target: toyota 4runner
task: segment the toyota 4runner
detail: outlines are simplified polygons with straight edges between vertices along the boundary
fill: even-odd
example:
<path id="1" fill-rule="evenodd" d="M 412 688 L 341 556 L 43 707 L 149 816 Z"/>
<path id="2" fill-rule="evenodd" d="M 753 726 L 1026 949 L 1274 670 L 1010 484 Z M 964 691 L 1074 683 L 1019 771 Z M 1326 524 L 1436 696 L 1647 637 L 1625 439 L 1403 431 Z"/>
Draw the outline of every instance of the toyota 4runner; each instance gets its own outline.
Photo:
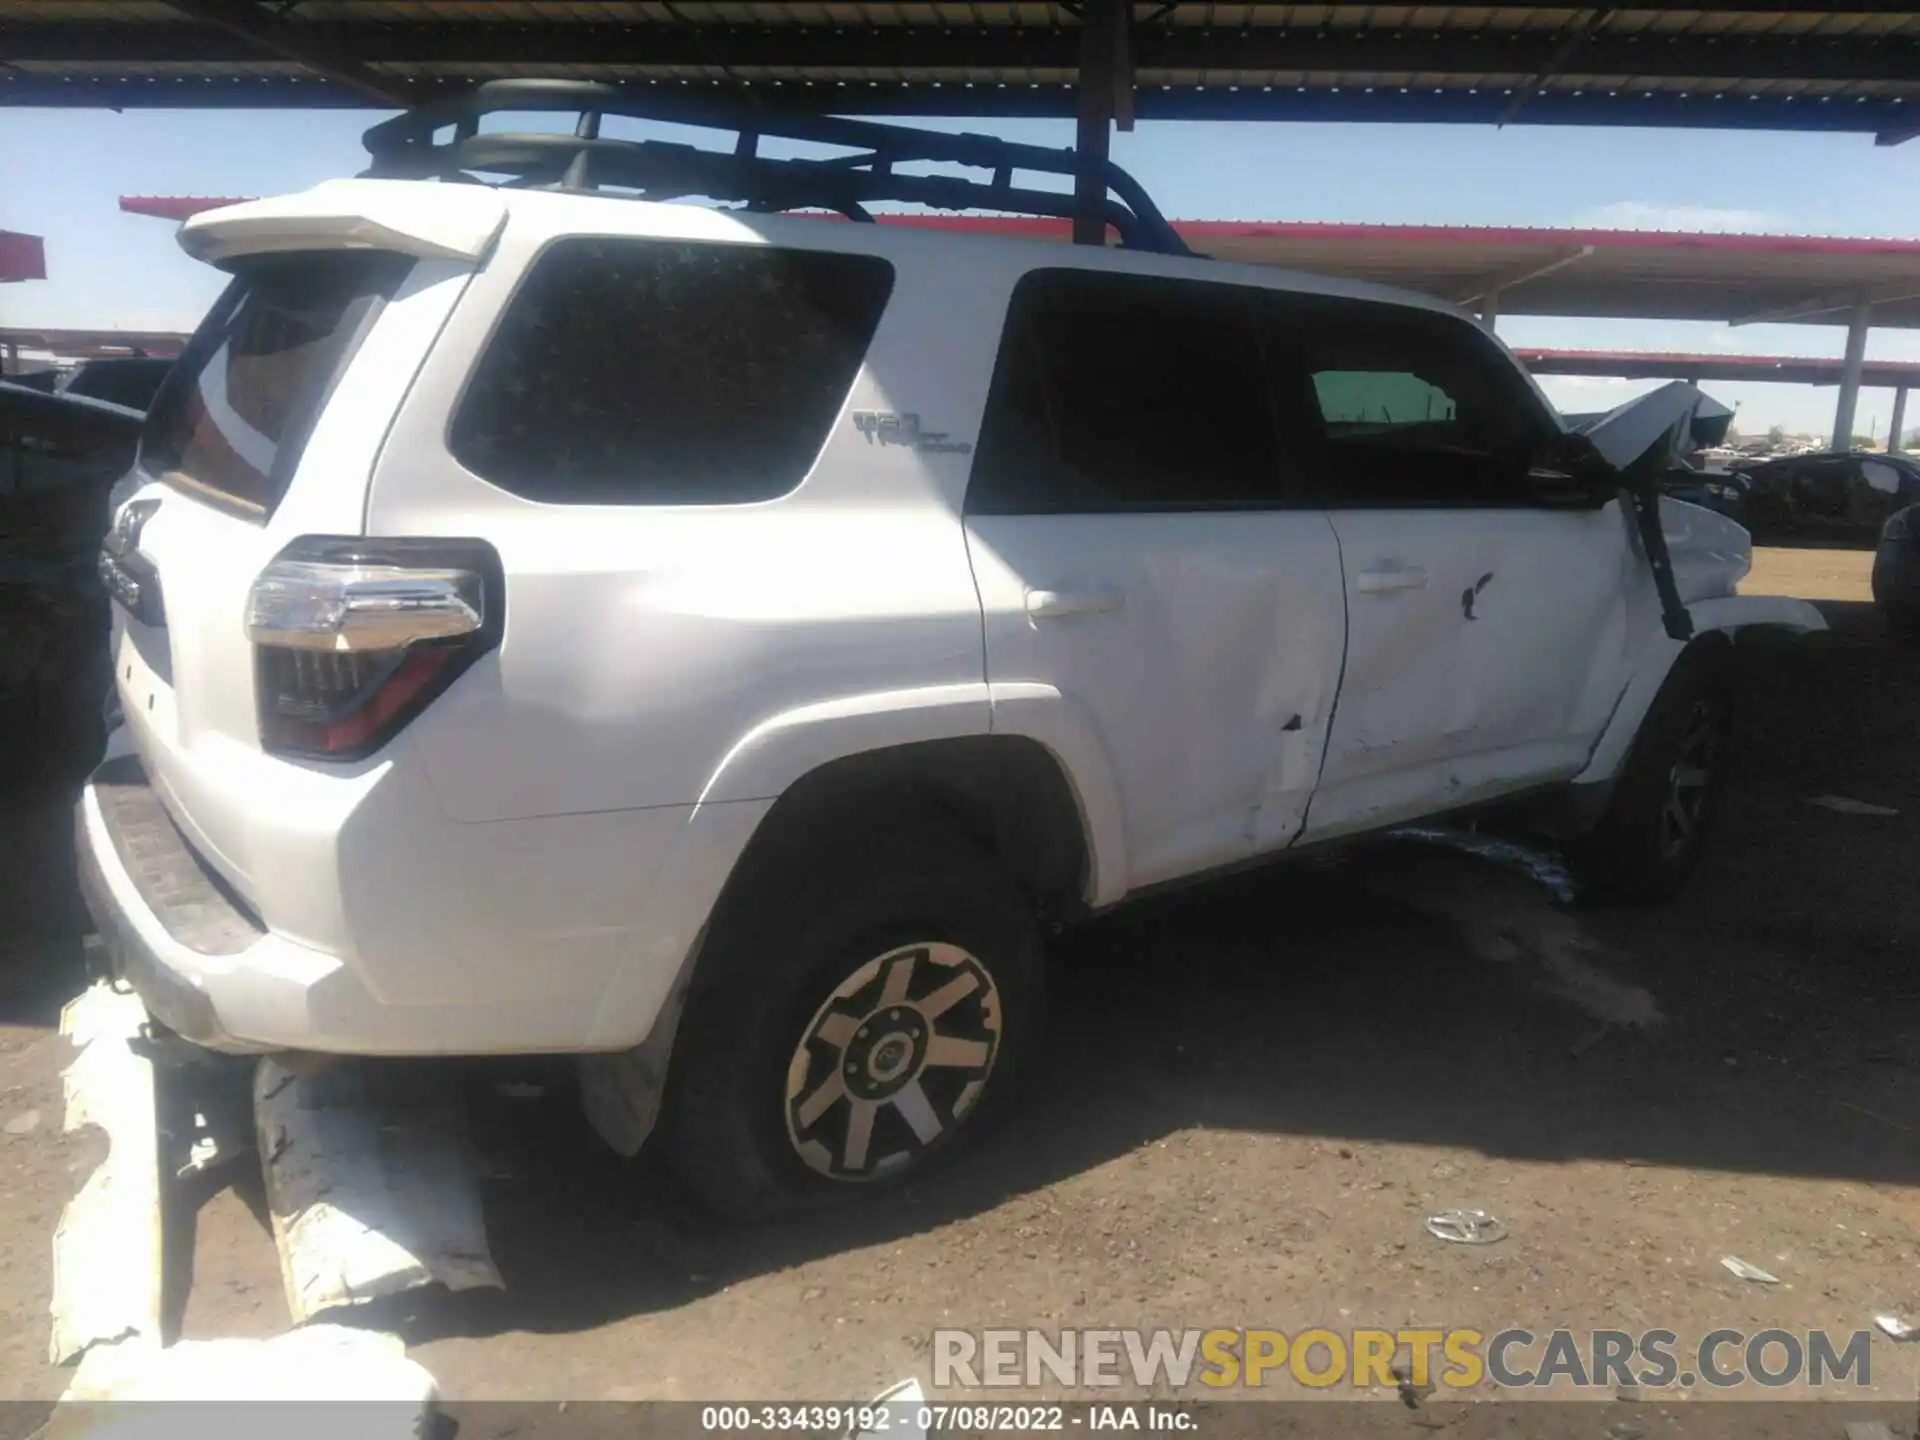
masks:
<path id="1" fill-rule="evenodd" d="M 731 1211 L 912 1173 L 1007 1105 L 1041 1026 L 1044 931 L 1161 885 L 1430 817 L 1524 804 L 1594 894 L 1665 896 L 1693 867 L 1715 804 L 1728 707 L 1717 656 L 1740 625 L 1821 626 L 1798 602 L 1737 598 L 1748 538 L 1720 516 L 1659 499 L 1640 462 L 1668 421 L 1638 417 L 1639 439 L 1572 434 L 1501 344 L 1464 314 L 1427 297 L 1192 257 L 1123 173 L 1106 171 L 1117 249 L 770 212 L 815 207 L 863 221 L 876 198 L 1068 215 L 1073 197 L 1010 187 L 1012 169 L 1073 170 L 1060 153 L 841 121 L 795 122 L 797 137 L 860 152 L 845 166 L 601 138 L 612 92 L 555 84 L 487 87 L 459 113 L 406 115 L 369 134 L 375 175 L 204 214 L 183 227 L 184 248 L 232 276 L 153 407 L 100 564 L 116 603 L 114 666 L 124 726 L 78 804 L 82 880 L 115 965 L 166 1027 L 214 1049 L 396 1056 L 576 1053 L 595 1124 L 624 1151 L 650 1136 L 699 1194 Z M 575 136 L 489 134 L 477 115 L 566 104 L 588 115 Z M 902 173 L 898 159 L 988 164 L 993 185 Z M 750 202 L 743 211 L 654 202 L 690 194 Z"/>

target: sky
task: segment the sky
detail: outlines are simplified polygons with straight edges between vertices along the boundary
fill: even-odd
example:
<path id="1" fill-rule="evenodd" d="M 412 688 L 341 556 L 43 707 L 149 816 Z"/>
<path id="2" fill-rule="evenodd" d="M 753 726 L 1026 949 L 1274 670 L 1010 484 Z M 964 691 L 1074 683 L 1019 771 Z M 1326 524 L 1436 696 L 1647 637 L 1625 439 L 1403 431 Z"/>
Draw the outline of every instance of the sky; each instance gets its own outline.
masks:
<path id="1" fill-rule="evenodd" d="M 1920 237 L 1920 145 L 1876 149 L 1869 136 L 1667 130 L 1148 121 L 1114 139 L 1114 158 L 1136 176 L 1172 218 L 1549 226 Z M 0 287 L 0 325 L 190 329 L 218 291 L 221 276 L 178 252 L 169 222 L 118 212 L 122 194 L 253 196 L 294 190 L 365 167 L 360 133 L 384 116 L 374 111 L 129 111 L 0 109 L 0 226 L 46 238 L 48 280 Z M 1845 341 L 1839 326 L 1752 326 L 1503 316 L 1498 331 L 1510 345 L 1838 356 Z M 1771 426 L 1824 435 L 1833 422 L 1833 388 L 1726 382 L 1705 387 L 1738 410 L 1737 427 L 1751 435 Z M 1563 411 L 1605 410 L 1651 386 L 1615 380 L 1548 377 L 1542 383 Z M 1070 122 L 969 120 L 942 125 L 1048 145 L 1071 145 Z M 1868 349 L 1873 358 L 1920 359 L 1920 332 L 1877 330 Z M 1892 393 L 1868 389 L 1861 396 L 1858 428 L 1890 420 Z"/>

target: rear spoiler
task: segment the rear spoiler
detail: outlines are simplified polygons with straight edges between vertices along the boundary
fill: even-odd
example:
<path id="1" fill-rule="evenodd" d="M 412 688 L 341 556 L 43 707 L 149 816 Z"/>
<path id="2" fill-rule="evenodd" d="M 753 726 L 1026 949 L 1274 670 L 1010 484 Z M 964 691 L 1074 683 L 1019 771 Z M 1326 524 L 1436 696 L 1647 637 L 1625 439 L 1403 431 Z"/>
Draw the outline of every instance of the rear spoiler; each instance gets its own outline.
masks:
<path id="1" fill-rule="evenodd" d="M 178 237 L 182 249 L 195 258 L 217 266 L 245 255 L 336 249 L 378 249 L 417 257 L 477 261 L 485 255 L 505 222 L 507 203 L 489 187 L 357 179 L 328 181 L 302 193 L 249 201 L 199 213 L 183 224 Z"/>

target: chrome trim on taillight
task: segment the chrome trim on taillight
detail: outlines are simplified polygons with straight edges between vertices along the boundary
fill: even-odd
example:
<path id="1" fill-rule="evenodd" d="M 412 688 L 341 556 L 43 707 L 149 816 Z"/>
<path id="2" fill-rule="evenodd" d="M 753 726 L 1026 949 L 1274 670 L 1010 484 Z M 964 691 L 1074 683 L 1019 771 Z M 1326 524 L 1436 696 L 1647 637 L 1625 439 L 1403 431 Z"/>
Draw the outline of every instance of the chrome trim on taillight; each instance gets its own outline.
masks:
<path id="1" fill-rule="evenodd" d="M 413 569 L 371 564 L 342 564 L 284 559 L 274 561 L 257 579 L 250 593 L 246 621 L 248 638 L 255 644 L 334 651 L 386 651 L 419 641 L 456 639 L 479 631 L 483 622 L 483 579 L 477 573 L 459 569 Z"/>

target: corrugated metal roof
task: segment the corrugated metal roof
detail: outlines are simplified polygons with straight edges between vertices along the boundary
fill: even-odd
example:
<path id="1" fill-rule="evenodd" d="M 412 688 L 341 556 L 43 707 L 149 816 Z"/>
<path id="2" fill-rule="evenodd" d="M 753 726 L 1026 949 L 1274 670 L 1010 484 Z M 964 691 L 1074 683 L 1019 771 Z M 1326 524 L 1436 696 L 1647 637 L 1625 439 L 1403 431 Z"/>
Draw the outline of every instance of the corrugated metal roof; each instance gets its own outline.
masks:
<path id="1" fill-rule="evenodd" d="M 440 0 L 200 0 L 177 7 L 159 0 L 0 0 L 0 104 L 369 104 L 368 88 L 421 100 L 487 77 L 539 74 L 605 79 L 695 98 L 755 98 L 800 109 L 906 113 L 1071 115 L 1080 36 L 1079 5 L 1020 0 Z M 1698 125 L 1899 132 L 1920 125 L 1920 0 L 1714 0 L 1622 6 L 1301 4 L 1139 0 L 1131 6 L 1137 113 L 1163 116 Z"/>
<path id="2" fill-rule="evenodd" d="M 1855 294 L 1873 297 L 1875 325 L 1920 328 L 1920 239 L 1618 230 L 1368 224 L 1302 221 L 1173 220 L 1174 229 L 1195 251 L 1221 259 L 1384 283 L 1464 303 L 1498 289 L 1502 314 L 1738 321 L 1799 308 L 1804 323 L 1845 323 Z M 879 224 L 1067 241 L 1072 233 L 1067 221 L 1025 217 L 882 214 Z M 237 200 L 229 198 L 127 196 L 119 200 L 122 211 L 178 220 Z"/>

